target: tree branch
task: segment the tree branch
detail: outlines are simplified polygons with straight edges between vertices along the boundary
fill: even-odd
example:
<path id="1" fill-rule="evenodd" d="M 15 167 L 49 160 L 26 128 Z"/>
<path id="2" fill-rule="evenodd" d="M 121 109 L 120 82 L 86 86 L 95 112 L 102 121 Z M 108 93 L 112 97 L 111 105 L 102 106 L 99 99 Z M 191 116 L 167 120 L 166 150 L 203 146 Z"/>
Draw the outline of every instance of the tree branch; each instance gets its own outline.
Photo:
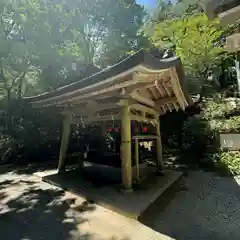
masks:
<path id="1" fill-rule="evenodd" d="M 1 14 L 0 21 L 3 28 L 4 36 L 5 40 L 6 40 L 13 29 L 15 25 L 15 21 L 12 21 L 12 22 L 9 29 L 6 29 L 5 26 L 3 18 L 3 14 Z"/>
<path id="2" fill-rule="evenodd" d="M 15 26 L 15 21 L 12 21 L 12 23 L 9 29 L 5 31 L 6 38 L 7 40 L 7 38 L 12 31 Z"/>
<path id="3" fill-rule="evenodd" d="M 12 83 L 12 88 L 16 83 L 18 81 L 22 81 L 25 76 L 27 72 L 27 70 L 25 71 L 20 73 L 20 75 L 15 78 Z"/>

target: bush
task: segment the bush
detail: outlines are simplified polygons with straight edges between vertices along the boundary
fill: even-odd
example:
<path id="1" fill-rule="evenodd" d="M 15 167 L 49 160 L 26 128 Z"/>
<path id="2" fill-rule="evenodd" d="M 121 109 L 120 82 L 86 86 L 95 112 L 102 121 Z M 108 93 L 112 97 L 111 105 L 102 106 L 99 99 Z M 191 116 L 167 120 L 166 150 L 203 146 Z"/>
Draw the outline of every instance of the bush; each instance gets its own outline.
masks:
<path id="1" fill-rule="evenodd" d="M 193 154 L 199 157 L 202 157 L 204 153 L 211 144 L 213 140 L 213 133 L 209 128 L 207 122 L 203 120 L 200 116 L 194 116 L 190 118 L 184 123 L 182 135 L 182 150 L 191 154 Z"/>
<path id="2" fill-rule="evenodd" d="M 229 102 L 224 101 L 223 99 L 217 97 L 213 99 L 209 99 L 204 102 L 203 107 L 202 115 L 203 119 L 207 120 L 216 119 L 223 119 L 227 116 L 226 115 L 231 113 L 236 107 L 236 105 Z"/>
<path id="3" fill-rule="evenodd" d="M 12 151 L 12 160 L 22 161 L 26 163 L 31 162 L 29 161 L 44 160 L 49 161 L 52 157 L 58 156 L 59 152 L 61 137 L 62 120 L 62 116 L 58 112 L 51 108 L 47 109 L 40 109 L 32 108 L 31 105 L 25 103 L 20 101 L 13 100 L 10 105 L 11 123 L 10 127 L 2 129 L 2 133 L 6 136 L 10 136 L 11 144 L 14 145 L 13 142 L 17 145 L 16 151 Z M 4 155 L 4 150 L 0 152 L 0 160 Z M 3 127 L 5 124 L 6 118 L 3 118 Z M 6 140 L 4 140 L 4 146 L 7 146 Z"/>
<path id="4" fill-rule="evenodd" d="M 240 152 L 238 151 L 229 151 L 227 152 L 219 152 L 212 155 L 212 162 L 214 162 L 215 167 L 216 171 L 222 174 L 227 175 L 239 175 L 240 173 Z"/>
<path id="5" fill-rule="evenodd" d="M 209 127 L 211 131 L 220 132 L 239 132 L 240 130 L 240 119 L 238 107 L 239 103 L 234 99 L 231 101 L 224 100 L 217 98 L 206 101 L 203 107 L 202 116 L 202 118 L 208 122 Z"/>
<path id="6" fill-rule="evenodd" d="M 209 126 L 212 131 L 219 132 L 240 132 L 240 118 L 239 116 L 235 116 L 228 119 L 221 120 L 215 119 L 210 120 L 209 122 Z"/>
<path id="7" fill-rule="evenodd" d="M 218 169 L 216 171 L 227 173 L 225 172 L 230 172 L 232 174 L 240 174 L 239 170 L 240 160 L 240 154 L 237 152 L 219 152 L 219 149 L 216 149 L 215 144 L 216 141 L 214 133 L 219 132 L 240 132 L 240 116 L 238 116 L 238 103 L 234 104 L 230 104 L 230 103 L 218 98 L 214 98 L 216 99 L 211 99 L 204 102 L 201 114 L 192 117 L 185 121 L 183 129 L 182 137 L 183 141 L 181 150 L 190 157 L 191 161 L 193 161 L 199 166 L 205 169 L 212 170 Z"/>
<path id="8" fill-rule="evenodd" d="M 10 161 L 11 157 L 12 157 L 16 154 L 18 147 L 17 141 L 10 136 L 6 135 L 3 135 L 1 132 L 0 135 L 0 164 L 5 164 Z"/>

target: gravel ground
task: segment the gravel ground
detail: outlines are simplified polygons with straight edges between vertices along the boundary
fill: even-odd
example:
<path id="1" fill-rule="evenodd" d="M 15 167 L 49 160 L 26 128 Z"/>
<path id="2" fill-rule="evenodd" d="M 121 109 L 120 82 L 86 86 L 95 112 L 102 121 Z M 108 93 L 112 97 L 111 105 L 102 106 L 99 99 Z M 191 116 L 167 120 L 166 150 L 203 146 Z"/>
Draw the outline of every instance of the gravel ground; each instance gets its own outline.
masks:
<path id="1" fill-rule="evenodd" d="M 155 211 L 156 213 L 148 224 L 152 228 L 177 240 L 240 240 L 240 177 L 232 178 L 224 178 L 217 176 L 213 173 L 208 173 L 199 171 L 189 172 L 187 180 L 188 191 L 184 191 L 176 193 L 175 196 L 162 212 Z"/>

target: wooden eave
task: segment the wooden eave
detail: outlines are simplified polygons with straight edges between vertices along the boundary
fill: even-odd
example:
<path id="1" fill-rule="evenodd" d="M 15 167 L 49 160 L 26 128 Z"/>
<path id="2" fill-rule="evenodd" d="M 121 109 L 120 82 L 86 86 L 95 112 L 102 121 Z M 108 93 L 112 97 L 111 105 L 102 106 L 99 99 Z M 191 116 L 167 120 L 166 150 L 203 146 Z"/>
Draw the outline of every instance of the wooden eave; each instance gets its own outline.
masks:
<path id="1" fill-rule="evenodd" d="M 174 110 L 184 109 L 191 101 L 188 97 L 183 85 L 183 81 L 184 75 L 180 59 L 176 57 L 170 59 L 158 60 L 148 53 L 141 51 L 127 59 L 86 79 L 59 89 L 56 91 L 25 99 L 35 107 L 47 107 L 54 106 L 60 108 L 63 114 L 72 114 L 75 118 L 74 122 L 80 121 L 84 118 L 88 118 L 88 122 L 100 118 L 103 120 L 111 117 L 116 119 L 121 116 L 115 112 L 120 106 L 121 99 L 126 98 L 130 99 L 132 103 L 130 107 L 134 111 L 138 112 L 138 110 L 143 112 L 135 115 L 140 119 L 140 117 L 145 118 L 144 113 L 141 109 L 146 108 L 146 113 L 162 114 Z M 138 106 L 142 106 L 140 110 Z"/>

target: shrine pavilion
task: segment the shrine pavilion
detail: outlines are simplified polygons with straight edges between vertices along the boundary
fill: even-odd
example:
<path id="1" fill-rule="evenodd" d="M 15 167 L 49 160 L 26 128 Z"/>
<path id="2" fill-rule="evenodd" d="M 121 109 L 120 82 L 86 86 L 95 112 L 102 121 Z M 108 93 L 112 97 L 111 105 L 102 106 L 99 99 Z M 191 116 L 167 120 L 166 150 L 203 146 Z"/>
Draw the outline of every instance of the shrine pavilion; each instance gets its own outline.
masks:
<path id="1" fill-rule="evenodd" d="M 138 163 L 139 157 L 138 144 L 140 140 L 145 139 L 156 141 L 157 156 L 156 163 L 157 173 L 163 172 L 164 167 L 160 129 L 160 115 L 173 111 L 184 110 L 189 105 L 191 101 L 188 97 L 184 87 L 184 73 L 181 61 L 178 57 L 162 58 L 160 59 L 141 49 L 140 51 L 116 64 L 77 82 L 67 85 L 56 90 L 32 97 L 25 98 L 34 107 L 40 108 L 55 107 L 62 113 L 63 119 L 63 128 L 61 146 L 58 167 L 59 172 L 64 171 L 69 139 L 71 131 L 71 125 L 83 123 L 87 125 L 96 122 L 105 122 L 113 119 L 121 121 L 121 163 L 122 183 L 124 191 L 131 191 L 133 179 L 132 174 L 132 143 L 135 142 L 135 160 L 138 171 Z M 153 125 L 156 133 L 152 135 L 136 136 L 132 136 L 131 131 L 131 122 L 134 121 L 148 123 Z"/>

